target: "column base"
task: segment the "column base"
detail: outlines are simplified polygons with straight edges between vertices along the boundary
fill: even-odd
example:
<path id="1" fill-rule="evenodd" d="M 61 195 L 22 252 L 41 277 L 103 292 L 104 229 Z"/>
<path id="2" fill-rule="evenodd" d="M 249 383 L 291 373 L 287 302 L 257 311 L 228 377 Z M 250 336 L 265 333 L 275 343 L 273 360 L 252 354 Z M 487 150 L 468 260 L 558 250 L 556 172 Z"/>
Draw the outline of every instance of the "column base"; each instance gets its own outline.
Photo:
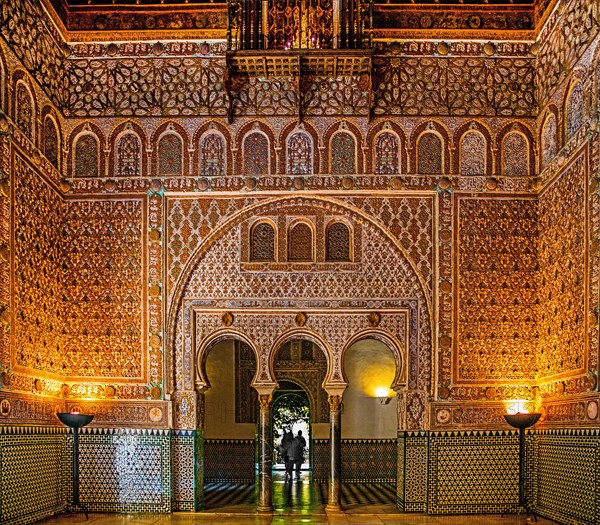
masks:
<path id="1" fill-rule="evenodd" d="M 273 507 L 271 506 L 264 506 L 264 507 L 259 505 L 258 507 L 257 505 L 257 512 L 263 514 L 272 514 L 273 512 Z"/>
<path id="2" fill-rule="evenodd" d="M 342 509 L 340 505 L 338 504 L 327 504 L 325 507 L 325 511 L 328 512 L 342 512 Z"/>

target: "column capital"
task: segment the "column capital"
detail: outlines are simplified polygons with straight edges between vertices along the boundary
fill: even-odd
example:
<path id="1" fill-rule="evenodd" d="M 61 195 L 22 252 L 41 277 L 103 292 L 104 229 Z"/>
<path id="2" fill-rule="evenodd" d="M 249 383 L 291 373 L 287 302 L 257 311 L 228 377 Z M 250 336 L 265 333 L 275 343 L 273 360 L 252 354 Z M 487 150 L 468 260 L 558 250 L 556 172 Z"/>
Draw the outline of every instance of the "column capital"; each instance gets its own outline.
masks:
<path id="1" fill-rule="evenodd" d="M 329 395 L 328 398 L 328 402 L 330 407 L 330 411 L 339 411 L 342 403 L 343 397 L 342 395 Z"/>
<path id="2" fill-rule="evenodd" d="M 259 402 L 261 411 L 266 410 L 270 408 L 272 404 L 273 398 L 272 394 L 259 394 L 258 397 Z"/>

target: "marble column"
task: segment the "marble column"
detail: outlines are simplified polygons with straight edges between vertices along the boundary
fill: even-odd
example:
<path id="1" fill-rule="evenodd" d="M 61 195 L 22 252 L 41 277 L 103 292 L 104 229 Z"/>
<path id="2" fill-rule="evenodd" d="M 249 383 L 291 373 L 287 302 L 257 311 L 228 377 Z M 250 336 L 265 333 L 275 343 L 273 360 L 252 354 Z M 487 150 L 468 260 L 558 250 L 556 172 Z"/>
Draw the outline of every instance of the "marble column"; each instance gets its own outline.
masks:
<path id="1" fill-rule="evenodd" d="M 328 502 L 326 506 L 326 510 L 331 511 L 337 511 L 341 510 L 340 502 L 341 480 L 341 411 L 342 395 L 330 395 L 328 399 L 330 407 L 330 466 L 329 481 Z"/>
<path id="2" fill-rule="evenodd" d="M 260 405 L 259 428 L 259 453 L 260 457 L 259 474 L 259 500 L 257 508 L 258 512 L 273 512 L 272 497 L 272 466 L 273 450 L 271 420 L 272 394 L 262 394 L 258 396 Z"/>
<path id="3" fill-rule="evenodd" d="M 205 397 L 204 390 L 196 390 L 196 426 L 194 440 L 195 440 L 194 455 L 194 473 L 195 481 L 194 488 L 195 492 L 194 497 L 194 510 L 199 511 L 203 510 L 204 500 L 204 441 Z"/>

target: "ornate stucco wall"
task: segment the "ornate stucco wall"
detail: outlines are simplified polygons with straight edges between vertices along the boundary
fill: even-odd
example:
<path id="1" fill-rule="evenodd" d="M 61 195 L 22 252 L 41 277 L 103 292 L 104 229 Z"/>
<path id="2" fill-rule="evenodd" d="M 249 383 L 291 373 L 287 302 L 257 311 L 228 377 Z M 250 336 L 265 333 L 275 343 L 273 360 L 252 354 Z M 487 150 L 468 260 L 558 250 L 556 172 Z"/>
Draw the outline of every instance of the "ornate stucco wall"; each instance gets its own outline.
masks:
<path id="1" fill-rule="evenodd" d="M 565 471 L 563 456 L 548 454 L 563 428 L 598 427 L 599 188 L 600 142 L 598 131 L 600 100 L 599 4 L 591 0 L 560 1 L 534 42 L 403 41 L 378 44 L 371 92 L 366 78 L 327 78 L 305 85 L 303 125 L 298 125 L 298 96 L 291 80 L 248 79 L 227 92 L 223 41 L 185 41 L 66 44 L 39 3 L 22 0 L 3 6 L 0 16 L 0 169 L 0 423 L 55 425 L 54 411 L 76 407 L 96 414 L 96 427 L 106 429 L 96 443 L 109 440 L 107 427 L 173 430 L 150 444 L 166 456 L 174 452 L 172 476 L 160 473 L 174 489 L 172 506 L 161 495 L 160 509 L 194 507 L 194 450 L 201 451 L 203 360 L 211 344 L 223 337 L 242 336 L 257 355 L 256 386 L 274 387 L 273 358 L 277 346 L 291 336 L 308 336 L 324 346 L 328 361 L 327 387 L 344 388 L 343 352 L 360 335 L 377 336 L 394 347 L 397 368 L 398 428 L 413 472 L 438 473 L 444 447 L 472 451 L 486 438 L 443 432 L 491 428 L 494 447 L 512 446 L 510 454 L 492 457 L 504 470 L 516 444 L 503 434 L 505 402 L 520 397 L 542 407 L 544 432 L 534 444 L 547 459 L 531 476 L 539 489 L 537 503 L 546 513 L 566 520 L 568 497 L 557 496 L 547 482 L 548 472 Z M 454 484 L 452 480 L 432 477 L 429 485 L 413 485 L 400 464 L 399 498 L 407 510 L 425 510 L 428 498 L 438 512 L 461 512 L 470 507 L 437 490 Z M 333 266 L 325 261 L 324 226 L 334 217 L 348 222 L 353 232 L 353 261 Z M 277 260 L 270 264 L 249 261 L 249 232 L 256 219 L 267 219 L 278 227 Z M 306 220 L 315 228 L 314 262 L 293 264 L 286 259 L 289 218 Z M 310 173 L 289 174 L 288 139 L 299 130 L 311 138 L 313 167 Z M 76 140 L 87 134 L 98 138 L 98 177 L 77 177 Z M 223 174 L 207 175 L 203 168 L 201 138 L 213 132 L 224 138 Z M 181 138 L 181 172 L 167 176 L 161 172 L 160 138 L 169 132 Z M 128 132 L 139 138 L 139 176 L 130 176 L 120 168 L 119 140 Z M 395 134 L 399 160 L 396 172 L 379 172 L 377 141 L 382 133 Z M 269 146 L 256 160 L 266 171 L 249 175 L 244 139 L 258 131 Z M 355 137 L 354 172 L 339 173 L 343 159 L 331 145 L 339 132 Z M 17 101 L 24 86 L 32 96 L 31 128 Z M 427 154 L 420 146 L 423 134 L 436 135 L 441 151 Z M 58 150 L 52 150 L 46 131 L 47 116 L 58 126 Z M 596 438 L 579 429 L 572 441 L 597 450 Z M 431 458 L 421 454 L 428 445 L 436 447 Z M 585 517 L 582 503 L 572 514 Z"/>

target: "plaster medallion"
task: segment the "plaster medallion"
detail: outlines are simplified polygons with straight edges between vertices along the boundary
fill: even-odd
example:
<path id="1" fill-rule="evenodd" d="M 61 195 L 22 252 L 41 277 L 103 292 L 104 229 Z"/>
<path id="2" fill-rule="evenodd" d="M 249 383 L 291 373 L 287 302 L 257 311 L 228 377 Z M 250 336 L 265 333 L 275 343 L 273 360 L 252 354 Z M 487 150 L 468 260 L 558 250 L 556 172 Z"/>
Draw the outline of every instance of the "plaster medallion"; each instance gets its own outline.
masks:
<path id="1" fill-rule="evenodd" d="M 149 410 L 149 417 L 152 422 L 157 422 L 161 421 L 163 416 L 163 410 L 157 407 L 154 407 Z"/>
<path id="2" fill-rule="evenodd" d="M 163 188 L 163 184 L 161 180 L 159 179 L 153 179 L 150 184 L 150 188 L 153 192 L 157 192 L 161 190 Z"/>
<path id="3" fill-rule="evenodd" d="M 160 241 L 161 237 L 161 235 L 160 231 L 156 229 L 152 229 L 149 233 L 149 238 L 151 242 L 156 242 Z"/>
<path id="4" fill-rule="evenodd" d="M 116 390 L 114 386 L 110 385 L 107 385 L 104 389 L 104 393 L 105 397 L 109 398 L 113 398 L 116 394 Z"/>
<path id="5" fill-rule="evenodd" d="M 452 184 L 450 179 L 446 177 L 443 177 L 439 182 L 439 187 L 444 190 L 446 190 L 450 189 Z"/>
<path id="6" fill-rule="evenodd" d="M 391 188 L 395 190 L 398 190 L 402 188 L 403 186 L 403 181 L 399 177 L 395 177 L 391 179 L 389 183 Z"/>
<path id="7" fill-rule="evenodd" d="M 162 392 L 161 388 L 157 386 L 153 386 L 150 390 L 150 397 L 155 400 L 157 400 L 161 398 Z"/>
<path id="8" fill-rule="evenodd" d="M 295 317 L 295 322 L 297 326 L 301 327 L 305 326 L 305 325 L 307 321 L 307 316 L 306 314 L 302 312 L 298 312 Z"/>
<path id="9" fill-rule="evenodd" d="M 486 181 L 486 188 L 489 190 L 494 190 L 498 188 L 498 183 L 497 179 L 493 178 L 488 178 Z"/>
<path id="10" fill-rule="evenodd" d="M 440 239 L 445 242 L 449 242 L 452 238 L 452 234 L 451 230 L 447 228 L 443 228 L 440 232 Z"/>
<path id="11" fill-rule="evenodd" d="M 592 401 L 587 404 L 586 415 L 587 413 L 587 418 L 591 420 L 596 420 L 598 417 L 598 404 L 596 401 Z"/>
<path id="12" fill-rule="evenodd" d="M 451 414 L 450 410 L 443 408 L 445 409 L 438 409 L 436 413 L 436 419 L 437 423 L 442 424 L 447 424 L 451 419 Z"/>

